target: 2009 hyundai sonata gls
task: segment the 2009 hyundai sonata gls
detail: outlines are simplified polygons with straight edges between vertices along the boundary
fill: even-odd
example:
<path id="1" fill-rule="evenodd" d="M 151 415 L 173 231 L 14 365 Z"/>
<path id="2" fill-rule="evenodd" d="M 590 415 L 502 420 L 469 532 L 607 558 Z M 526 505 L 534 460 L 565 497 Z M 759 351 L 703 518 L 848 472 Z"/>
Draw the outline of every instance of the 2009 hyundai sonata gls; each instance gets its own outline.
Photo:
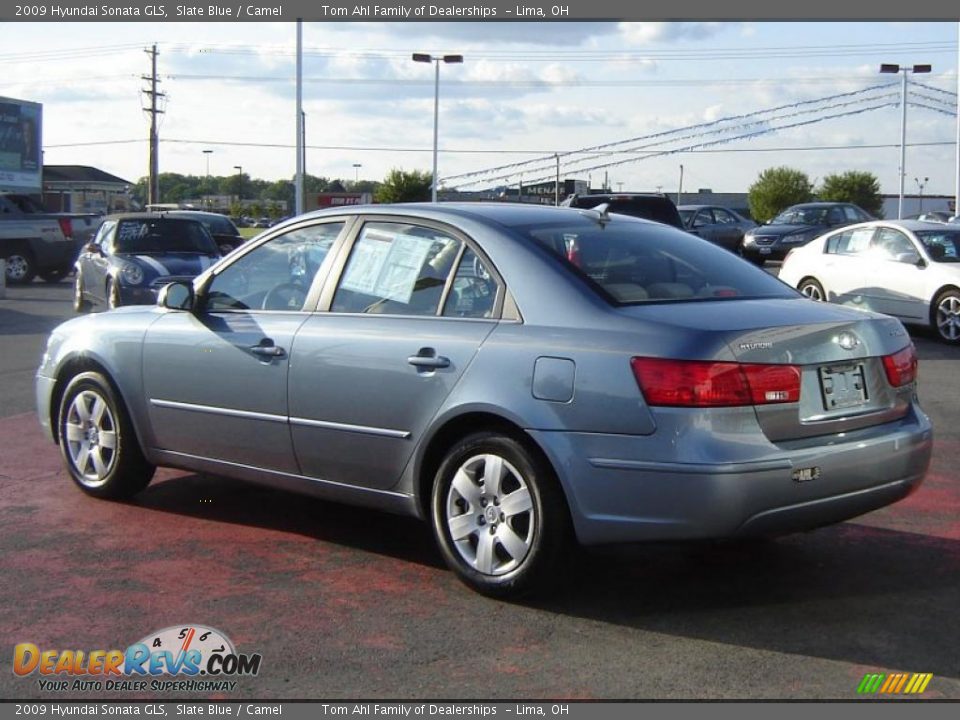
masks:
<path id="1" fill-rule="evenodd" d="M 430 521 L 443 556 L 464 581 L 480 591 L 500 597 L 529 591 L 563 570 L 569 544 L 776 534 L 840 521 L 894 502 L 919 486 L 930 460 L 932 427 L 915 401 L 916 359 L 910 339 L 896 319 L 810 301 L 774 278 L 720 248 L 668 226 L 595 210 L 477 204 L 415 204 L 341 209 L 302 216 L 275 228 L 208 269 L 192 283 L 166 286 L 157 307 L 131 307 L 69 321 L 53 331 L 36 381 L 40 416 L 78 486 L 95 497 L 126 497 L 145 488 L 157 464 L 214 473 L 422 517 Z"/>

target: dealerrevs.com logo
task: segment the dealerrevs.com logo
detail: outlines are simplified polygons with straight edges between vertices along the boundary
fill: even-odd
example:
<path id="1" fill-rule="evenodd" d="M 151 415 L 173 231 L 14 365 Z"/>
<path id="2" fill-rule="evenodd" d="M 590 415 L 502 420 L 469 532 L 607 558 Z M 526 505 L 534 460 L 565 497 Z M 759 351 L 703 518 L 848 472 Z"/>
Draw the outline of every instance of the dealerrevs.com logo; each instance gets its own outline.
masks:
<path id="1" fill-rule="evenodd" d="M 13 674 L 22 677 L 38 676 L 39 690 L 56 692 L 71 691 L 203 691 L 233 691 L 238 683 L 231 678 L 242 676 L 256 676 L 260 669 L 262 655 L 237 653 L 231 640 L 217 629 L 199 625 L 168 627 L 122 649 L 103 650 L 43 649 L 32 643 L 20 643 L 14 647 Z"/>

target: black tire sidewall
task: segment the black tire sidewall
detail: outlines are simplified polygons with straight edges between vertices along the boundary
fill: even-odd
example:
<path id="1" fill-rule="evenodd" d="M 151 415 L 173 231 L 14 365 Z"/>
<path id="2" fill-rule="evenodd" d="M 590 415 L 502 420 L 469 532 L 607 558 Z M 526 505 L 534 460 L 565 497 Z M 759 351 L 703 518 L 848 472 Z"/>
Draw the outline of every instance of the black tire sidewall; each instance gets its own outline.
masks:
<path id="1" fill-rule="evenodd" d="M 556 579 L 559 561 L 567 547 L 570 533 L 567 509 L 552 471 L 543 460 L 514 438 L 493 432 L 471 434 L 449 449 L 434 478 L 431 500 L 431 523 L 436 541 L 446 562 L 464 582 L 482 594 L 502 598 L 519 597 L 544 588 Z M 498 455 L 511 464 L 521 476 L 529 489 L 535 517 L 534 536 L 527 556 L 518 568 L 501 576 L 486 575 L 469 566 L 460 555 L 451 538 L 445 518 L 447 493 L 457 470 L 470 457 L 486 453 Z"/>
<path id="2" fill-rule="evenodd" d="M 115 499 L 129 497 L 144 488 L 149 482 L 155 469 L 146 462 L 137 441 L 134 430 L 123 405 L 104 376 L 96 372 L 84 372 L 72 378 L 63 394 L 57 417 L 57 430 L 61 454 L 71 478 L 78 487 L 89 495 L 100 498 Z M 93 391 L 105 401 L 114 419 L 117 442 L 113 466 L 101 485 L 94 487 L 84 484 L 79 478 L 80 474 L 70 455 L 65 435 L 65 426 L 69 408 L 75 397 L 83 391 Z"/>

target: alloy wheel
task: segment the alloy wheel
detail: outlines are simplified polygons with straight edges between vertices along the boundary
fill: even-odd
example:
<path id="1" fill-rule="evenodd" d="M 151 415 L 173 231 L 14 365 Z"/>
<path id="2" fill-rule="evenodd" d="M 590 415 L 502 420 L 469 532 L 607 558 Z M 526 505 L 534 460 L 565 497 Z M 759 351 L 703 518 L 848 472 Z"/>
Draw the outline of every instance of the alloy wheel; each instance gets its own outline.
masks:
<path id="1" fill-rule="evenodd" d="M 64 427 L 65 442 L 71 461 L 76 469 L 78 481 L 89 487 L 99 487 L 105 482 L 117 458 L 118 436 L 116 419 L 107 402 L 100 394 L 91 390 L 84 390 L 75 396 L 68 409 Z"/>

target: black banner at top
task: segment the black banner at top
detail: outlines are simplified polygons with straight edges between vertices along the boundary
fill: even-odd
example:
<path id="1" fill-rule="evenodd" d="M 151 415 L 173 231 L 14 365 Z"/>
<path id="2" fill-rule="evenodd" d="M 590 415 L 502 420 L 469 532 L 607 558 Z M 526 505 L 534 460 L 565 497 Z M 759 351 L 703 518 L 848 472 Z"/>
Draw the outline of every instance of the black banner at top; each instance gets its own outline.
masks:
<path id="1" fill-rule="evenodd" d="M 4 3 L 0 8 L 0 21 L 51 22 L 106 21 L 172 22 L 191 21 L 263 22 L 267 21 L 380 22 L 496 21 L 523 21 L 527 22 L 625 20 L 629 21 L 704 20 L 958 20 L 960 16 L 956 3 L 945 0 L 918 0 L 908 3 L 891 0 L 807 0 L 801 5 L 794 3 L 772 3 L 767 0 L 728 0 L 720 4 L 712 0 L 689 0 L 685 3 L 639 3 L 634 0 L 578 0 L 505 2 L 501 0 L 436 0 L 429 2 L 386 0 L 381 2 L 329 0 L 325 3 L 314 0 L 187 0 L 177 3 L 136 0 L 29 0 L 22 3 Z"/>

